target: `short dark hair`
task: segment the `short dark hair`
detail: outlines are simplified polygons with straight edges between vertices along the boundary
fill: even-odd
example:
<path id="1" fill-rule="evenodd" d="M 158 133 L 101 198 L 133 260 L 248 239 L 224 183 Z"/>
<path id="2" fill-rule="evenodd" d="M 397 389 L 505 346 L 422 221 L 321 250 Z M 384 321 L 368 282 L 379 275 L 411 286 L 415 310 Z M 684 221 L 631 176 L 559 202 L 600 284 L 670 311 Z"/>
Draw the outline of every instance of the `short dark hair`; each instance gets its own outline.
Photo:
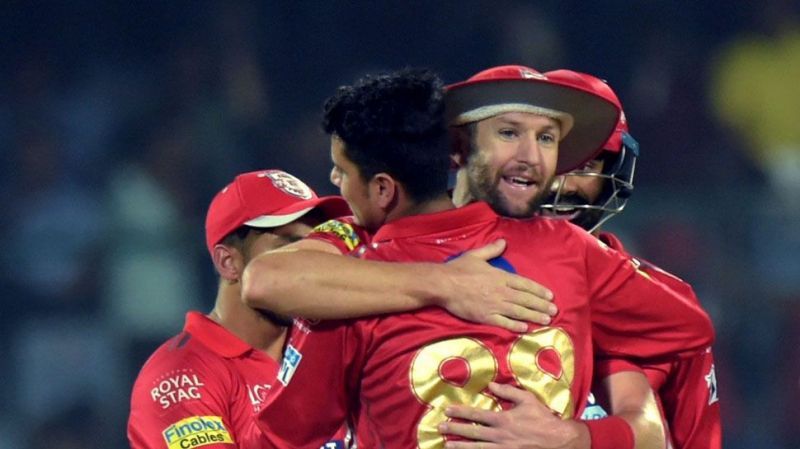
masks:
<path id="1" fill-rule="evenodd" d="M 269 232 L 270 228 L 258 228 L 246 225 L 242 225 L 225 236 L 220 243 L 227 246 L 232 247 L 236 249 L 244 254 L 246 250 L 245 245 L 245 241 L 251 232 L 256 232 L 260 233 Z"/>
<path id="2" fill-rule="evenodd" d="M 443 81 L 431 70 L 406 68 L 398 71 L 374 75 L 367 75 L 351 85 L 339 87 L 336 93 L 325 102 L 324 109 L 323 127 L 326 133 L 334 135 L 343 140 L 345 154 L 357 166 L 362 177 L 368 180 L 378 173 L 385 172 L 403 184 L 409 195 L 416 201 L 428 200 L 446 191 L 450 151 L 444 114 Z"/>

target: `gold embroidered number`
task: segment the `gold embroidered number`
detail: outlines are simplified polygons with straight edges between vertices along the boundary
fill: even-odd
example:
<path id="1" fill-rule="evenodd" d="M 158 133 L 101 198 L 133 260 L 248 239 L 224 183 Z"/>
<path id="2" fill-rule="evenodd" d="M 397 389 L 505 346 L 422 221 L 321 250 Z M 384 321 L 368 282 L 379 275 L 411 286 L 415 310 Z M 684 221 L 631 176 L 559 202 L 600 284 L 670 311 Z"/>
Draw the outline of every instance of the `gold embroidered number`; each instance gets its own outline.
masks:
<path id="1" fill-rule="evenodd" d="M 444 413 L 445 408 L 451 404 L 464 404 L 487 410 L 500 410 L 499 405 L 495 399 L 483 392 L 496 376 L 498 368 L 496 359 L 488 348 L 480 342 L 471 338 L 456 338 L 427 345 L 419 351 L 412 362 L 410 375 L 414 394 L 424 403 L 431 407 L 421 419 L 418 428 L 418 444 L 420 449 L 443 448 L 445 438 L 437 431 L 437 425 L 447 419 Z M 447 361 L 466 363 L 468 368 L 466 381 L 461 385 L 445 380 L 442 375 L 442 369 Z"/>
<path id="2" fill-rule="evenodd" d="M 420 349 L 411 364 L 410 376 L 413 392 L 419 400 L 430 408 L 422 417 L 417 429 L 418 445 L 419 449 L 442 449 L 446 440 L 437 430 L 438 424 L 448 419 L 443 412 L 450 404 L 462 404 L 481 409 L 500 411 L 500 406 L 495 398 L 485 393 L 489 383 L 495 379 L 498 371 L 497 358 L 488 347 L 476 339 L 463 337 L 436 342 Z M 563 330 L 556 328 L 541 328 L 519 338 L 512 346 L 508 354 L 508 366 L 519 384 L 536 395 L 546 405 L 563 417 L 571 417 L 574 411 L 574 403 L 570 388 L 574 375 L 574 350 L 571 339 Z M 451 362 L 465 366 L 463 380 L 446 379 L 443 372 L 445 365 Z"/>
<path id="3" fill-rule="evenodd" d="M 524 335 L 513 345 L 509 355 L 509 364 L 517 382 L 527 390 L 534 393 L 541 401 L 560 416 L 565 418 L 571 417 L 574 412 L 574 403 L 570 389 L 574 375 L 574 349 L 571 339 L 563 330 L 556 328 L 541 328 L 531 333 Z M 545 351 L 553 351 L 560 361 L 557 373 L 552 369 L 546 369 L 543 365 L 545 358 Z"/>

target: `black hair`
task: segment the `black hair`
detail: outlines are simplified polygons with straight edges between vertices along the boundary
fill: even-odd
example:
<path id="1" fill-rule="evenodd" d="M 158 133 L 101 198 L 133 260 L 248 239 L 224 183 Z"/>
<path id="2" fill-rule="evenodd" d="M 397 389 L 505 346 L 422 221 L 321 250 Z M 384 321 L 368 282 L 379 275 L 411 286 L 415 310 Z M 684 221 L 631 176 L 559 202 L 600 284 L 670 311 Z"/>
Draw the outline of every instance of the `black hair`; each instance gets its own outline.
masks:
<path id="1" fill-rule="evenodd" d="M 430 70 L 406 68 L 398 71 L 375 75 L 367 75 L 351 85 L 339 87 L 336 93 L 325 102 L 324 109 L 323 127 L 326 133 L 334 135 L 343 141 L 345 154 L 358 168 L 361 176 L 367 181 L 380 172 L 387 173 L 403 185 L 411 198 L 417 202 L 431 199 L 447 190 L 450 151 L 444 113 L 443 84 L 440 78 Z"/>
<path id="2" fill-rule="evenodd" d="M 245 247 L 244 243 L 250 232 L 264 233 L 269 231 L 269 228 L 260 228 L 243 225 L 228 233 L 220 242 L 224 245 L 232 247 L 243 253 L 245 252 Z"/>

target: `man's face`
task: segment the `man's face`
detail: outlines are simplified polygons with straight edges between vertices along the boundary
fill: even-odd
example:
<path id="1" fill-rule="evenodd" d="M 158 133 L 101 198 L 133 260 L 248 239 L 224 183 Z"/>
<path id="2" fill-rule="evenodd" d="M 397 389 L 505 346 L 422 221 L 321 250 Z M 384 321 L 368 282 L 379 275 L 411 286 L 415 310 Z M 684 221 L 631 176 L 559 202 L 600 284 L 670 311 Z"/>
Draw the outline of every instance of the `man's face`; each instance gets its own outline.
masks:
<path id="1" fill-rule="evenodd" d="M 382 225 L 385 217 L 381 210 L 371 200 L 368 181 L 363 179 L 357 166 L 345 155 L 345 143 L 336 136 L 331 136 L 331 156 L 333 167 L 330 176 L 331 182 L 339 188 L 341 196 L 346 200 L 356 219 L 357 223 L 371 231 L 376 229 Z"/>
<path id="2" fill-rule="evenodd" d="M 549 187 L 554 176 L 558 153 L 558 143 L 560 139 L 560 125 L 558 121 L 544 116 L 519 112 L 511 112 L 498 115 L 478 122 L 475 126 L 471 142 L 471 148 L 466 163 L 468 189 L 473 199 L 486 201 L 498 214 L 509 217 L 526 218 L 535 215 L 543 198 L 549 191 Z"/>
<path id="3" fill-rule="evenodd" d="M 550 194 L 546 202 L 558 205 L 556 210 L 547 210 L 547 214 L 569 219 L 575 224 L 585 228 L 588 223 L 595 223 L 602 214 L 601 210 L 573 208 L 569 206 L 591 205 L 595 204 L 602 192 L 606 178 L 599 176 L 603 172 L 604 164 L 604 159 L 594 159 L 581 168 L 559 177 L 553 182 Z"/>

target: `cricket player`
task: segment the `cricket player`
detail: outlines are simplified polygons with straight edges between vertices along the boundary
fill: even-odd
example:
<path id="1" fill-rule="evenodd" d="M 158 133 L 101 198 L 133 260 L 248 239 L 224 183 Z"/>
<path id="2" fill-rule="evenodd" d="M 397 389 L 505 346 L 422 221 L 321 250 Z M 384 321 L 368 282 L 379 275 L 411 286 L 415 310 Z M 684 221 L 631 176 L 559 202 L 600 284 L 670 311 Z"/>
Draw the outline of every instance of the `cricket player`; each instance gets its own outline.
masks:
<path id="1" fill-rule="evenodd" d="M 131 448 L 138 449 L 201 447 L 234 447 L 245 449 L 265 447 L 265 442 L 254 420 L 277 376 L 279 361 L 283 359 L 287 330 L 293 323 L 290 317 L 248 307 L 241 301 L 241 278 L 245 265 L 259 253 L 279 248 L 305 237 L 313 227 L 327 220 L 349 215 L 351 211 L 341 197 L 318 197 L 304 182 L 281 170 L 261 170 L 241 174 L 214 197 L 208 209 L 206 221 L 206 244 L 220 279 L 214 309 L 209 313 L 189 312 L 182 332 L 165 343 L 149 358 L 138 376 L 132 393 L 128 432 Z M 502 315 L 505 306 L 510 305 L 501 299 L 501 294 L 514 292 L 513 298 L 526 298 L 522 292 L 510 288 L 497 290 L 465 301 L 483 282 L 514 285 L 516 276 L 491 267 L 482 260 L 494 256 L 497 250 L 490 248 L 483 256 L 480 250 L 449 265 L 437 265 L 434 270 L 407 264 L 408 274 L 403 278 L 404 269 L 391 269 L 399 280 L 416 279 L 422 270 L 458 280 L 448 291 L 432 293 L 430 289 L 408 288 L 398 285 L 392 294 L 419 294 L 418 304 L 431 299 L 430 305 L 449 305 L 451 312 L 473 319 L 496 323 L 507 318 Z M 347 430 L 337 429 L 323 447 L 333 449 L 349 445 Z M 475 309 L 482 301 L 498 303 L 493 309 L 497 314 Z M 534 284 L 520 278 L 517 283 L 527 287 Z M 531 318 L 523 311 L 515 317 L 525 319 Z"/>
<path id="2" fill-rule="evenodd" d="M 253 418 L 260 410 L 267 393 L 274 383 L 283 351 L 287 327 L 292 325 L 291 318 L 249 308 L 241 302 L 241 275 L 247 262 L 258 253 L 277 248 L 302 238 L 315 226 L 324 220 L 349 214 L 347 204 L 339 197 L 319 197 L 299 179 L 281 170 L 263 170 L 241 174 L 213 198 L 206 219 L 206 245 L 220 279 L 214 309 L 209 313 L 189 312 L 182 332 L 160 346 L 141 369 L 133 388 L 128 426 L 128 438 L 133 449 L 173 449 L 191 447 L 262 448 L 264 442 Z M 338 438 L 331 443 L 343 448 L 345 433 L 330 433 Z"/>
<path id="3" fill-rule="evenodd" d="M 673 299 L 673 293 L 637 271 L 630 261 L 564 220 L 502 218 L 481 201 L 456 210 L 446 193 L 450 151 L 447 140 L 440 81 L 428 72 L 407 71 L 364 79 L 342 89 L 327 103 L 325 128 L 331 135 L 332 176 L 362 226 L 374 234 L 370 244 L 357 249 L 358 256 L 370 260 L 443 262 L 500 237 L 506 239 L 506 250 L 494 264 L 549 284 L 561 311 L 548 326 L 531 324 L 523 335 L 462 321 L 436 308 L 346 322 L 310 324 L 293 329 L 278 382 L 258 420 L 271 444 L 280 447 L 314 447 L 329 430 L 347 418 L 358 427 L 358 445 L 392 447 L 443 447 L 446 439 L 438 432 L 448 406 L 461 403 L 495 411 L 504 405 L 487 391 L 491 382 L 516 383 L 542 396 L 545 404 L 559 416 L 570 417 L 581 411 L 591 380 L 593 346 L 605 355 L 657 357 L 697 350 L 709 344 L 713 335 L 708 317 L 693 304 Z M 520 114 L 492 130 L 494 139 L 523 139 L 522 151 L 530 159 L 527 164 L 515 164 L 499 179 L 513 189 L 549 186 L 548 173 L 569 170 L 591 158 L 612 131 L 620 113 L 612 103 L 583 90 L 551 82 L 526 70 L 509 79 L 510 89 L 497 90 L 495 81 L 472 79 L 455 118 L 481 120 L 503 113 Z M 254 259 L 247 268 L 243 296 L 250 306 L 272 308 L 298 291 L 298 260 L 313 267 L 326 266 L 332 286 L 358 261 L 333 255 L 341 250 L 317 238 L 310 249 L 300 242 L 290 251 L 268 252 Z M 559 156 L 558 143 L 570 131 L 575 133 L 563 157 Z M 658 306 L 635 302 L 643 294 L 663 300 Z M 506 105 L 533 106 L 518 113 Z M 627 316 L 624 329 L 616 323 L 618 316 Z M 595 114 L 571 113 L 590 108 Z"/>
<path id="4" fill-rule="evenodd" d="M 639 145 L 630 135 L 626 118 L 623 113 L 614 133 L 598 156 L 583 167 L 557 179 L 550 196 L 542 206 L 545 213 L 568 219 L 586 230 L 610 247 L 629 257 L 649 276 L 681 294 L 689 301 L 701 304 L 690 284 L 651 263 L 630 255 L 616 235 L 602 230 L 602 225 L 610 218 L 623 211 L 632 192 L 636 162 L 639 155 Z M 680 358 L 659 363 L 638 363 L 629 369 L 641 368 L 658 396 L 668 423 L 668 428 L 673 447 L 677 449 L 721 448 L 721 422 L 713 354 L 710 346 L 689 358 Z M 619 102 L 616 93 L 602 80 L 588 74 L 566 70 L 558 70 L 545 73 L 551 79 L 582 77 L 599 91 Z M 604 362 L 612 374 L 627 369 L 623 361 L 609 360 Z"/>
<path id="5" fill-rule="evenodd" d="M 653 420 L 643 419 L 655 405 L 649 389 L 641 387 L 641 368 L 622 360 L 601 359 L 596 376 L 601 387 L 595 391 L 607 397 L 614 415 L 626 417 L 629 426 L 614 418 L 583 422 L 591 428 L 591 444 L 570 441 L 571 428 L 580 424 L 575 422 L 548 420 L 548 412 L 533 395 L 505 386 L 498 386 L 493 390 L 497 395 L 514 403 L 514 409 L 497 413 L 455 406 L 449 416 L 482 424 L 479 436 L 471 426 L 455 423 L 442 425 L 448 435 L 471 436 L 482 441 L 504 446 L 598 448 L 665 447 L 660 438 L 652 436 L 657 429 Z M 550 213 L 557 212 L 598 236 L 599 225 L 623 209 L 632 191 L 638 145 L 628 133 L 627 122 L 623 113 L 614 132 L 601 153 L 583 167 L 557 179 L 554 192 L 542 208 Z M 667 411 L 675 447 L 720 447 L 719 410 L 716 404 L 716 383 L 707 380 L 713 378 L 713 359 L 707 347 L 685 359 L 674 359 L 643 368 L 654 390 L 679 389 L 682 393 L 669 392 L 670 397 L 682 397 L 680 417 Z M 627 255 L 613 235 L 601 235 L 601 241 L 618 250 L 654 280 L 662 281 L 677 293 L 685 295 L 685 299 L 699 304 L 690 287 L 679 279 Z M 584 86 L 620 106 L 619 99 L 606 83 L 590 75 L 565 70 L 544 73 L 552 81 Z M 593 397 L 582 418 L 604 418 L 607 414 L 594 401 Z M 457 442 L 452 444 L 453 448 L 468 449 L 478 447 L 478 443 Z M 520 424 L 531 420 L 550 421 L 546 426 L 527 426 Z M 479 182 L 471 178 L 469 185 L 480 194 Z M 666 380 L 670 373 L 679 373 L 682 380 Z M 479 150 L 473 145 L 466 154 Z M 465 141 L 474 142 L 475 136 L 469 136 Z M 509 207 L 499 202 L 495 208 Z M 694 373 L 686 374 L 689 365 Z M 673 423 L 680 427 L 676 434 Z"/>

